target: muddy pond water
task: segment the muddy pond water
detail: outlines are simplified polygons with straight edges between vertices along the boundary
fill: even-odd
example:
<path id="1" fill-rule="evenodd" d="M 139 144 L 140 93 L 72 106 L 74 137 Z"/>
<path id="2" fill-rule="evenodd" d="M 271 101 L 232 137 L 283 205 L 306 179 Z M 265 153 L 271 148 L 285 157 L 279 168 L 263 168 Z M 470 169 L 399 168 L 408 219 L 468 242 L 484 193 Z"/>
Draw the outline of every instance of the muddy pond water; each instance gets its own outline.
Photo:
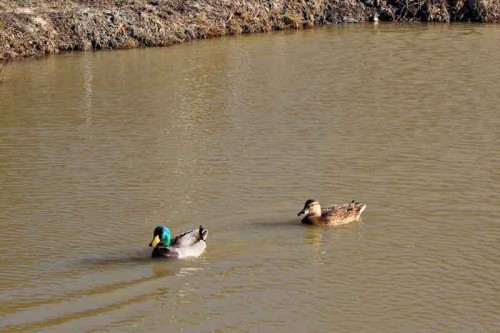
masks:
<path id="1" fill-rule="evenodd" d="M 432 331 L 447 332 L 491 332 L 500 330 L 500 147 L 500 26 L 490 25 L 424 25 L 362 24 L 200 41 L 172 47 L 110 52 L 69 54 L 12 64 L 0 90 L 0 332 L 360 332 Z M 176 233 L 201 224 L 209 230 L 206 252 L 199 258 L 175 261 L 151 260 L 148 245 L 155 225 L 166 224 Z M 326 205 L 357 199 L 368 204 L 362 220 L 337 228 L 303 227 L 296 215 L 310 197 Z"/>

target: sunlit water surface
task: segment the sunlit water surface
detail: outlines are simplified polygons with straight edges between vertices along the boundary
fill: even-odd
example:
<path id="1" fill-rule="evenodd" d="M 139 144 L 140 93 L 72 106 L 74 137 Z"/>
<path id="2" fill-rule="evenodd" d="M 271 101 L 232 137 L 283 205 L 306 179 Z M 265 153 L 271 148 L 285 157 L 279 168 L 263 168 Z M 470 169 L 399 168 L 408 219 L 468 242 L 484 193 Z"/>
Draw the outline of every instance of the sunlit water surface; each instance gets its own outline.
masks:
<path id="1" fill-rule="evenodd" d="M 395 332 L 400 331 L 491 332 L 500 330 L 500 197 L 500 107 L 500 27 L 484 25 L 380 25 L 335 26 L 323 29 L 217 39 L 164 48 L 65 55 L 13 64 L 0 90 L 0 330 L 7 332 L 144 332 L 148 331 L 193 332 Z M 172 262 L 150 260 L 148 243 L 157 224 L 168 224 L 175 233 L 202 224 L 209 230 L 207 251 L 199 258 Z M 328 205 L 355 199 L 369 204 L 362 220 L 339 228 L 303 227 L 295 215 L 309 197 Z"/>

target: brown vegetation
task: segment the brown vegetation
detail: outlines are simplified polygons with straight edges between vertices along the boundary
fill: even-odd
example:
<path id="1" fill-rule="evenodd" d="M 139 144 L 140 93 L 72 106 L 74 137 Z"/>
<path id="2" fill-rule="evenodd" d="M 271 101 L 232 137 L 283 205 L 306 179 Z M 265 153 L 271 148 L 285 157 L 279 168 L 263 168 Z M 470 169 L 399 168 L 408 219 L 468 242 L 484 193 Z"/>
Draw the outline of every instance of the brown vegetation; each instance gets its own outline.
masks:
<path id="1" fill-rule="evenodd" d="M 307 28 L 327 24 L 364 22 L 374 15 L 385 21 L 415 21 L 448 22 L 457 21 L 500 22 L 500 0 L 52 0 L 48 1 L 34 0 L 20 0 L 12 1 L 0 0 L 0 59 L 12 59 L 36 56 L 72 50 L 91 50 L 129 48 L 140 46 L 164 46 L 199 38 L 276 30 Z"/>

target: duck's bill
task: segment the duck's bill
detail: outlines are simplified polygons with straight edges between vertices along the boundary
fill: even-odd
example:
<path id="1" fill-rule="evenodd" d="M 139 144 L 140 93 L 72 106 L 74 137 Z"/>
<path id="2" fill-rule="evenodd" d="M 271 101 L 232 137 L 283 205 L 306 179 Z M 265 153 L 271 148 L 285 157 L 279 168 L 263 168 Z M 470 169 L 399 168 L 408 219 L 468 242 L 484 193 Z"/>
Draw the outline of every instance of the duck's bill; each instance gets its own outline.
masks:
<path id="1" fill-rule="evenodd" d="M 303 214 L 305 214 L 309 211 L 305 209 L 304 209 L 298 213 L 297 216 L 299 216 Z"/>
<path id="2" fill-rule="evenodd" d="M 150 247 L 154 247 L 156 246 L 160 243 L 160 239 L 158 235 L 157 234 L 149 244 Z"/>

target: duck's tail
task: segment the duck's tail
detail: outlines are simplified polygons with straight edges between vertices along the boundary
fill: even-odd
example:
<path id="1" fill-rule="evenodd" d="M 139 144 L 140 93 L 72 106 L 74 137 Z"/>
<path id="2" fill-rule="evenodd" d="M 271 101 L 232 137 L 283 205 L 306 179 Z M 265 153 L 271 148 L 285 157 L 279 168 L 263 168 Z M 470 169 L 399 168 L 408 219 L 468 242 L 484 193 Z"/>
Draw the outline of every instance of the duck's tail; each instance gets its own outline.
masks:
<path id="1" fill-rule="evenodd" d="M 359 215 L 361 215 L 366 208 L 367 205 L 365 204 L 363 204 L 360 209 L 359 211 Z"/>
<path id="2" fill-rule="evenodd" d="M 199 233 L 200 237 L 202 240 L 206 240 L 206 239 L 208 235 L 208 230 L 206 229 L 201 225 L 199 227 Z"/>

